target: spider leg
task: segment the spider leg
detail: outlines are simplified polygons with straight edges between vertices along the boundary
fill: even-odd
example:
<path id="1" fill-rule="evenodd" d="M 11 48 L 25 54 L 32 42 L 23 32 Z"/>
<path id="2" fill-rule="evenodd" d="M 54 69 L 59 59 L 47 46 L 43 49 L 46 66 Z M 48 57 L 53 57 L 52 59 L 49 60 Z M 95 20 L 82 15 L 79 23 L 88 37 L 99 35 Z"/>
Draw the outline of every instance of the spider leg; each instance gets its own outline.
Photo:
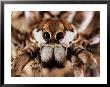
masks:
<path id="1" fill-rule="evenodd" d="M 85 71 L 89 68 L 87 67 L 91 68 L 93 66 L 95 66 L 91 69 L 95 69 L 96 65 L 97 67 L 97 62 L 95 57 L 93 56 L 95 55 L 86 50 L 83 46 L 75 44 L 74 43 L 71 47 L 72 52 L 73 52 L 76 57 L 72 56 L 71 59 L 72 63 L 75 68 L 74 67 L 75 72 L 73 72 L 77 74 L 80 73 L 78 72 L 83 73 L 83 71 Z M 79 64 L 83 63 L 82 64 L 82 65 Z M 82 66 L 83 64 L 83 68 Z M 80 65 L 80 66 L 79 67 L 79 65 Z"/>
<path id="2" fill-rule="evenodd" d="M 77 57 L 73 55 L 71 58 L 71 63 L 73 72 L 75 77 L 84 77 L 83 66 L 82 60 L 81 62 Z"/>
<path id="3" fill-rule="evenodd" d="M 37 76 L 43 76 L 41 75 L 42 67 L 42 66 L 38 59 L 39 58 L 35 58 L 32 64 L 31 65 L 32 72 L 34 77 Z"/>
<path id="4" fill-rule="evenodd" d="M 94 54 L 86 50 L 83 46 L 75 44 L 74 43 L 71 47 L 72 51 L 76 54 L 74 55 L 77 55 L 78 59 L 79 57 L 81 61 L 85 64 L 91 64 L 92 63 L 97 64 L 97 62 L 94 56 Z"/>
<path id="5" fill-rule="evenodd" d="M 13 61 L 12 65 L 12 69 L 11 69 L 13 77 L 14 76 L 19 76 L 19 75 L 22 71 L 22 70 L 25 66 L 30 60 L 31 59 L 39 52 L 39 48 L 36 44 L 32 44 L 28 46 L 27 46 L 19 52 L 18 53 L 16 57 Z"/>

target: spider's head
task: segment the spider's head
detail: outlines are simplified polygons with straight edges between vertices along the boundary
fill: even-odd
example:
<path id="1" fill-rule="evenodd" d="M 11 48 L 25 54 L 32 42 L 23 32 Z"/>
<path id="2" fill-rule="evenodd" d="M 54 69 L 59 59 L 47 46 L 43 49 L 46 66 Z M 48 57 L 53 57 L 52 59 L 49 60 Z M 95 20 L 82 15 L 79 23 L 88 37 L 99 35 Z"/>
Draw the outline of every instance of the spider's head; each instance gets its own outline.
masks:
<path id="1" fill-rule="evenodd" d="M 33 31 L 33 34 L 35 39 L 38 43 L 39 45 L 48 44 L 62 44 L 67 47 L 73 42 L 75 41 L 77 34 L 77 32 L 74 26 L 67 22 L 65 21 L 67 20 L 59 19 L 47 19 L 49 20 L 45 20 L 42 22 L 41 23 L 38 28 Z"/>
<path id="2" fill-rule="evenodd" d="M 52 67 L 52 63 L 53 65 L 57 64 L 59 65 L 60 64 L 64 64 L 64 63 L 66 59 L 67 51 L 66 49 L 73 43 L 74 43 L 76 38 L 77 34 L 75 27 L 69 23 L 62 19 L 47 19 L 49 20 L 44 20 L 38 27 L 38 28 L 33 31 L 34 40 L 36 41 L 41 49 L 41 60 L 43 63 L 43 65 L 46 61 L 46 64 L 50 64 Z M 53 64 L 54 63 L 56 64 Z"/>

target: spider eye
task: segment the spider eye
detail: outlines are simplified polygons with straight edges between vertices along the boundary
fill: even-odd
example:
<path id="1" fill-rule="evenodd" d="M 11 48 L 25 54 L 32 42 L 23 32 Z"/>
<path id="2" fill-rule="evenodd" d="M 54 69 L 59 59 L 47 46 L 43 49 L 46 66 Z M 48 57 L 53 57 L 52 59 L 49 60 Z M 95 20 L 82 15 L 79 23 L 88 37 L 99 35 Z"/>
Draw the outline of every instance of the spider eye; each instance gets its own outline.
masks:
<path id="1" fill-rule="evenodd" d="M 50 39 L 50 34 L 48 32 L 44 32 L 43 35 L 44 39 L 46 40 Z"/>
<path id="2" fill-rule="evenodd" d="M 63 32 L 58 32 L 56 35 L 56 39 L 59 40 L 63 38 Z"/>

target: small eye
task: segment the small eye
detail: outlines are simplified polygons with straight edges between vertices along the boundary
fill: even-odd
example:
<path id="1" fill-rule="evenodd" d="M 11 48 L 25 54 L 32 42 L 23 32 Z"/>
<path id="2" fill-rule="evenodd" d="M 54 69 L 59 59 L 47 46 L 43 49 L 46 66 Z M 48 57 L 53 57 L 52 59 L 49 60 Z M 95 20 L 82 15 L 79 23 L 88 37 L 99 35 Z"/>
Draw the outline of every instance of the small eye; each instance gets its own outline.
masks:
<path id="1" fill-rule="evenodd" d="M 44 39 L 46 40 L 50 39 L 50 34 L 48 32 L 44 32 L 43 35 Z"/>
<path id="2" fill-rule="evenodd" d="M 56 39 L 59 40 L 63 38 L 63 32 L 58 32 L 56 35 Z"/>

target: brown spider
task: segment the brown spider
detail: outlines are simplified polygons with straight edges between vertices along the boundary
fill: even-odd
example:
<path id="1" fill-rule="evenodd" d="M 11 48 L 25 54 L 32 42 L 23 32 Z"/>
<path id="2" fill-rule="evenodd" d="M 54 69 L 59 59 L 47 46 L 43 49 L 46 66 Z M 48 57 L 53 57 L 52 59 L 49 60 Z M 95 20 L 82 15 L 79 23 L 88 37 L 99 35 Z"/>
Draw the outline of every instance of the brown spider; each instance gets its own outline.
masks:
<path id="1" fill-rule="evenodd" d="M 87 67 L 94 63 L 96 63 L 96 61 L 92 53 L 91 53 L 84 48 L 82 44 L 83 41 L 80 39 L 80 35 L 77 31 L 74 25 L 73 25 L 69 23 L 65 20 L 61 19 L 47 19 L 40 23 L 38 27 L 35 29 L 33 31 L 31 35 L 29 40 L 29 44 L 24 47 L 26 48 L 24 48 L 18 52 L 16 58 L 12 61 L 13 65 L 12 70 L 13 76 L 19 76 L 20 72 L 21 74 L 23 69 L 29 61 L 32 60 L 36 59 L 34 63 L 31 65 L 32 71 L 34 74 L 34 76 L 42 76 L 41 74 L 37 75 L 41 70 L 42 72 L 42 67 L 47 68 L 50 70 L 54 67 L 61 68 L 65 68 L 67 59 L 69 61 L 70 61 L 72 71 L 73 69 L 74 76 L 84 76 L 84 72 L 83 70 Z"/>

